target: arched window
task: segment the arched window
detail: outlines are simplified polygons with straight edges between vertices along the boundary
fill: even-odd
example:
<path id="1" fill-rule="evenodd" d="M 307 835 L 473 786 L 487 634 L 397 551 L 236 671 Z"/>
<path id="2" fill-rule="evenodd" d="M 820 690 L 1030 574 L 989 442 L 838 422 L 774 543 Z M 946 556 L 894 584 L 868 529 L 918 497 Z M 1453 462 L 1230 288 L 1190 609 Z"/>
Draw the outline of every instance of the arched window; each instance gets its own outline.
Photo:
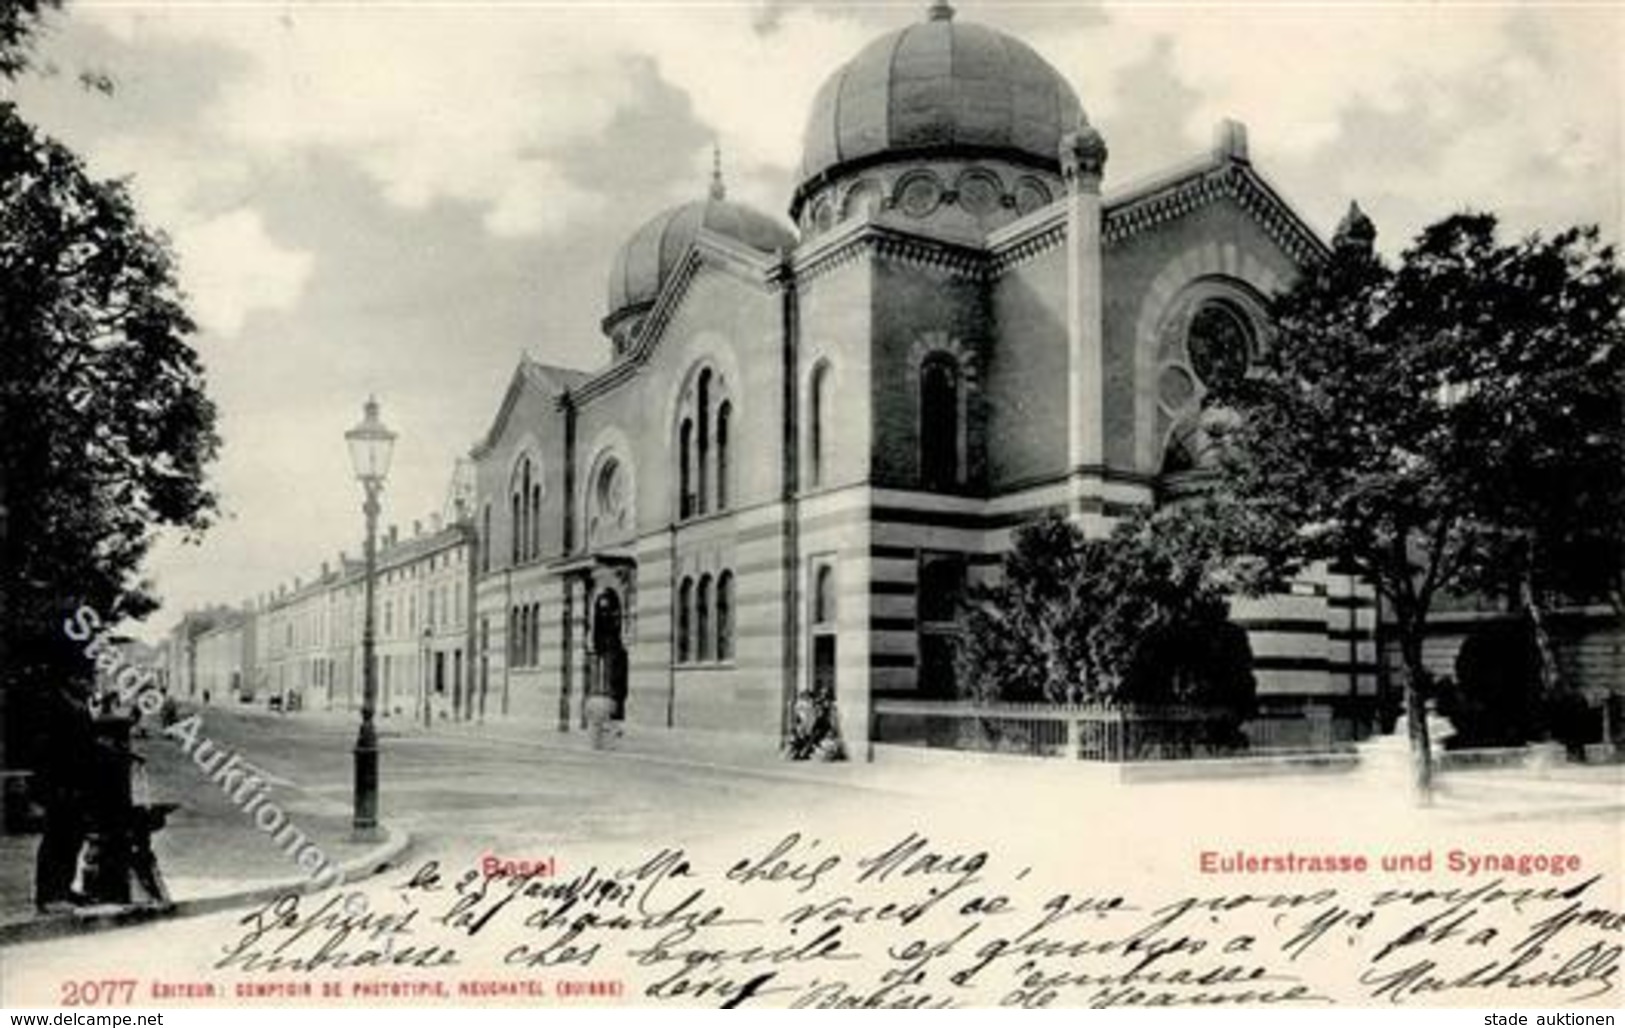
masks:
<path id="1" fill-rule="evenodd" d="M 517 564 L 530 559 L 538 552 L 537 543 L 541 486 L 539 479 L 533 480 L 531 460 L 528 456 L 523 458 L 514 470 L 511 490 L 512 534 L 512 563 Z"/>
<path id="2" fill-rule="evenodd" d="M 813 369 L 809 391 L 808 483 L 815 487 L 823 484 L 825 472 L 825 419 L 827 410 L 830 369 L 828 362 L 821 362 Z"/>
<path id="3" fill-rule="evenodd" d="M 530 605 L 530 640 L 531 646 L 528 664 L 533 667 L 540 665 L 540 630 L 541 622 L 540 618 L 541 608 L 539 603 Z"/>
<path id="4" fill-rule="evenodd" d="M 696 470 L 697 474 L 696 491 L 696 513 L 703 514 L 708 510 L 709 463 L 710 457 L 710 390 L 712 374 L 708 368 L 701 371 L 698 379 L 696 408 L 697 426 Z"/>
<path id="5" fill-rule="evenodd" d="M 727 509 L 730 501 L 729 492 L 729 439 L 731 415 L 731 404 L 727 401 L 723 401 L 718 408 L 715 431 L 716 439 L 716 509 L 720 511 Z"/>
<path id="6" fill-rule="evenodd" d="M 541 549 L 541 519 L 540 515 L 541 501 L 541 485 L 539 481 L 532 485 L 530 493 L 530 508 L 528 519 L 530 529 L 529 550 L 531 558 L 539 556 Z"/>
<path id="7" fill-rule="evenodd" d="M 697 587 L 695 600 L 697 648 L 697 659 L 703 662 L 713 659 L 713 649 L 714 639 L 711 634 L 711 602 L 712 580 L 709 575 L 703 575 L 700 579 Z"/>
<path id="8" fill-rule="evenodd" d="M 520 496 L 516 492 L 511 495 L 511 516 L 510 529 L 511 549 L 510 564 L 516 564 L 520 563 L 520 554 L 521 534 L 520 530 L 522 511 Z"/>
<path id="9" fill-rule="evenodd" d="M 716 608 L 716 658 L 720 661 L 729 661 L 733 659 L 734 649 L 733 630 L 733 574 L 725 570 L 719 577 L 717 583 Z"/>
<path id="10" fill-rule="evenodd" d="M 482 505 L 482 515 L 481 536 L 479 541 L 481 570 L 488 573 L 491 569 L 492 531 L 492 519 L 490 503 L 488 502 Z"/>
<path id="11" fill-rule="evenodd" d="M 928 489 L 951 489 L 959 483 L 959 375 L 956 362 L 948 354 L 936 353 L 929 356 L 922 362 L 920 374 L 920 452 L 922 485 Z"/>
<path id="12" fill-rule="evenodd" d="M 532 522 L 530 502 L 531 488 L 531 474 L 530 463 L 528 458 L 521 464 L 521 488 L 520 492 L 522 508 L 521 530 L 521 559 L 528 560 L 532 556 L 530 546 L 532 531 Z"/>
<path id="13" fill-rule="evenodd" d="M 691 517 L 694 512 L 693 487 L 693 441 L 694 423 L 686 418 L 682 423 L 680 431 L 680 460 L 679 517 L 684 518 Z"/>
<path id="14" fill-rule="evenodd" d="M 677 638 L 677 663 L 685 663 L 689 661 L 693 652 L 692 637 L 693 613 L 693 580 L 685 577 L 680 584 L 677 608 L 678 627 Z"/>
<path id="15" fill-rule="evenodd" d="M 814 586 L 813 623 L 817 625 L 829 626 L 834 624 L 836 617 L 836 601 L 834 567 L 824 563 L 816 568 Z"/>

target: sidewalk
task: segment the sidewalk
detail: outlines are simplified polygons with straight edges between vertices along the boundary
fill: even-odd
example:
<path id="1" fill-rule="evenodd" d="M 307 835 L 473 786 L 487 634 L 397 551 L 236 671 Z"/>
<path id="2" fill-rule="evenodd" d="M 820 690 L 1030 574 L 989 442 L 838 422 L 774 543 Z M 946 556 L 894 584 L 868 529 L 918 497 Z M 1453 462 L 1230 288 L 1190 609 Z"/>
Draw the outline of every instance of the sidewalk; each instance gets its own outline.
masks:
<path id="1" fill-rule="evenodd" d="M 174 906 L 164 909 L 93 908 L 72 913 L 43 916 L 35 913 L 32 892 L 38 833 L 0 838 L 0 944 L 45 938 L 157 917 L 202 913 L 250 903 L 307 885 L 308 879 L 289 855 L 173 742 L 152 735 L 136 740 L 137 752 L 143 756 L 151 801 L 181 804 L 152 842 Z M 382 843 L 357 843 L 350 841 L 351 811 L 278 776 L 267 776 L 271 799 L 350 881 L 397 857 L 408 847 L 408 836 L 394 830 Z"/>
<path id="2" fill-rule="evenodd" d="M 1407 792 L 1364 768 L 1356 756 L 1299 759 L 1269 767 L 1245 767 L 1249 760 L 1120 765 L 982 753 L 881 746 L 870 762 L 865 743 L 850 744 L 847 762 L 791 761 L 782 754 L 774 737 L 630 725 L 598 753 L 604 759 L 642 762 L 657 767 L 728 773 L 893 795 L 995 802 L 1012 794 L 1077 799 L 1086 794 L 1092 804 L 1119 808 L 1129 816 L 1162 805 L 1197 807 L 1252 795 L 1278 809 L 1297 807 L 1307 816 L 1325 813 L 1329 805 L 1352 816 L 1387 816 L 1398 806 L 1407 818 L 1462 824 L 1608 816 L 1625 814 L 1625 766 L 1562 764 L 1549 769 L 1493 768 L 1452 770 L 1439 776 L 1432 807 L 1408 811 Z M 553 719 L 460 723 L 438 722 L 431 728 L 399 726 L 407 734 L 444 734 L 508 745 L 592 753 L 589 734 L 574 725 L 564 733 Z"/>

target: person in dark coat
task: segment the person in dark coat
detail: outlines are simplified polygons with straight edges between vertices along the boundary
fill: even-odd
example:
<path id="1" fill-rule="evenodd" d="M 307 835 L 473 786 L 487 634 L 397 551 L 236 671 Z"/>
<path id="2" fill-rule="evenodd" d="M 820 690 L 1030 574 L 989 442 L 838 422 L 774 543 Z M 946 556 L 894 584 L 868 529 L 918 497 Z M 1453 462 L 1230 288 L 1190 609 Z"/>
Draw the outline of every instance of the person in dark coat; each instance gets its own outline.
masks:
<path id="1" fill-rule="evenodd" d="M 41 913 L 56 912 L 89 902 L 73 889 L 80 853 L 87 834 L 96 743 L 88 688 L 82 683 L 42 688 L 40 715 L 40 751 L 35 771 L 45 812 L 43 830 L 36 858 L 35 903 Z"/>

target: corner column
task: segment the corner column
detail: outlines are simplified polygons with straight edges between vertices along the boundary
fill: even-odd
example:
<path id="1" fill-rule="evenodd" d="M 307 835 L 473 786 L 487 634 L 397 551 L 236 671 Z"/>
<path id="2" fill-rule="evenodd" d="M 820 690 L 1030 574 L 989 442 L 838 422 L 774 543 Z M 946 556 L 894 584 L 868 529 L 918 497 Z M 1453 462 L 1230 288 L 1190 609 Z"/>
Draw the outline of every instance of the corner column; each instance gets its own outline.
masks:
<path id="1" fill-rule="evenodd" d="M 1108 151 L 1101 134 L 1085 121 L 1063 137 L 1059 152 L 1068 194 L 1067 244 L 1068 266 L 1068 446 L 1072 512 L 1092 535 L 1102 517 L 1104 453 L 1104 336 L 1102 290 L 1102 219 L 1101 182 Z"/>

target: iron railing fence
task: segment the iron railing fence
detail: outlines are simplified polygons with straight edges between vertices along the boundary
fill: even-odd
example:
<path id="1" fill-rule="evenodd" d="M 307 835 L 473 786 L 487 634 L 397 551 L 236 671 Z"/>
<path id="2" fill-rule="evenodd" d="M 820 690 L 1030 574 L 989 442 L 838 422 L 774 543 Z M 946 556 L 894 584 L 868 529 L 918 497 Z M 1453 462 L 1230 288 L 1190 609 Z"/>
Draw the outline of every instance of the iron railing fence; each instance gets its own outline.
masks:
<path id="1" fill-rule="evenodd" d="M 1355 725 L 1318 708 L 1263 714 L 1241 722 L 1222 710 L 1190 706 L 952 702 L 881 698 L 871 704 L 871 739 L 877 744 L 1114 762 L 1210 758 L 1227 756 L 1329 753 L 1349 748 L 1357 736 Z"/>

